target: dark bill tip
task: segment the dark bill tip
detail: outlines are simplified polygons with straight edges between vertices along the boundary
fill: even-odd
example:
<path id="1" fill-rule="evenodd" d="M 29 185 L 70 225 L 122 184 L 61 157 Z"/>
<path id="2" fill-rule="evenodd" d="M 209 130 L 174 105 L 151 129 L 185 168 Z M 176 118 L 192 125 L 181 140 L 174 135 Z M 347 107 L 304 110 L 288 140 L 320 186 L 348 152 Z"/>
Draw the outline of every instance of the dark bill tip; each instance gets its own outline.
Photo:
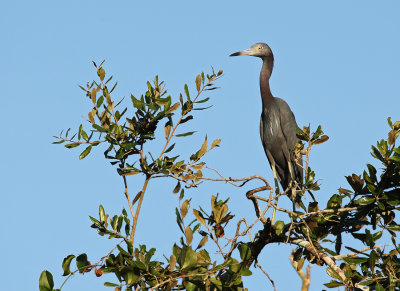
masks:
<path id="1" fill-rule="evenodd" d="M 233 53 L 230 55 L 231 57 L 234 56 L 240 56 L 241 54 L 241 52 L 237 52 Z"/>

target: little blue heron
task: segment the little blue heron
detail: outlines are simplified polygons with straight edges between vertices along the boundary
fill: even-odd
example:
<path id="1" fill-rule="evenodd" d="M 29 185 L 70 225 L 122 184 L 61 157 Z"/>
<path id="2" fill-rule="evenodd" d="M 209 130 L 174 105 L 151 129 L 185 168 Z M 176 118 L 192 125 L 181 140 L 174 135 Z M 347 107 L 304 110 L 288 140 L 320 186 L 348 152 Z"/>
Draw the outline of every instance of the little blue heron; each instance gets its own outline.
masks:
<path id="1" fill-rule="evenodd" d="M 296 128 L 297 126 L 294 115 L 287 103 L 282 99 L 273 96 L 270 89 L 269 80 L 272 73 L 274 62 L 274 56 L 269 46 L 264 43 L 256 43 L 248 49 L 231 54 L 230 56 L 238 56 L 242 55 L 255 56 L 261 58 L 263 62 L 262 68 L 260 74 L 260 87 L 262 102 L 262 110 L 260 122 L 260 135 L 263 146 L 273 172 L 275 181 L 279 179 L 284 192 L 293 180 L 303 181 L 303 172 L 301 158 L 296 164 L 295 159 L 294 151 L 296 144 L 299 140 L 296 135 Z M 294 197 L 295 193 L 293 188 L 289 196 L 293 201 L 298 200 Z"/>

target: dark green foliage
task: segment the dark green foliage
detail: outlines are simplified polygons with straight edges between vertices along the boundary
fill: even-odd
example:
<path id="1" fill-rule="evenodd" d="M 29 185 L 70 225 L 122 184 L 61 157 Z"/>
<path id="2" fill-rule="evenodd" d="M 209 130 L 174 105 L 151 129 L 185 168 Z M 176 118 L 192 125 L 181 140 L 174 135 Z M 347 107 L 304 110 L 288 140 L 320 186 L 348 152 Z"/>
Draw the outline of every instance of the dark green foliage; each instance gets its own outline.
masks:
<path id="1" fill-rule="evenodd" d="M 216 89 L 213 83 L 222 75 L 222 71 L 208 75 L 201 73 L 195 79 L 195 91 L 191 91 L 186 83 L 183 88 L 184 92 L 175 100 L 167 94 L 164 83 L 155 78 L 153 83 L 147 82 L 147 91 L 139 97 L 130 96 L 129 106 L 123 107 L 125 99 L 115 103 L 111 95 L 118 83 L 110 84 L 112 76 L 105 81 L 107 75 L 102 62 L 99 66 L 94 62 L 99 80 L 80 87 L 85 93 L 91 105 L 87 121 L 90 128 L 80 125 L 76 133 L 69 137 L 70 129 L 58 136 L 55 144 L 62 144 L 69 149 L 84 145 L 78 159 L 83 159 L 102 146 L 105 158 L 114 166 L 124 182 L 124 194 L 130 208 L 117 215 L 108 214 L 101 204 L 98 215 L 89 217 L 99 235 L 115 240 L 115 247 L 99 259 L 91 262 L 85 254 L 66 256 L 62 263 L 63 276 L 67 276 L 66 280 L 75 274 L 93 271 L 96 276 L 108 275 L 105 285 L 116 290 L 245 290 L 241 277 L 253 275 L 250 269 L 255 263 L 259 268 L 258 256 L 267 245 L 279 247 L 276 243 L 298 246 L 293 255 L 297 272 L 307 263 L 326 267 L 327 274 L 334 279 L 324 285 L 329 288 L 344 286 L 349 290 L 369 286 L 376 290 L 397 290 L 400 286 L 400 248 L 396 235 L 400 228 L 395 219 L 400 209 L 400 147 L 395 147 L 400 130 L 400 121 L 393 123 L 388 119 L 390 129 L 387 139 L 383 139 L 373 146 L 371 154 L 380 164 L 378 169 L 369 163 L 361 174 L 352 174 L 346 177 L 350 189 L 340 188 L 329 199 L 325 208 L 320 204 L 314 195 L 320 188 L 316 174 L 309 165 L 310 149 L 329 140 L 320 126 L 312 133 L 310 127 L 298 128 L 298 136 L 305 144 L 299 142 L 295 150 L 296 159 L 303 159 L 305 170 L 304 181 L 294 181 L 293 189 L 288 189 L 283 193 L 277 193 L 264 178 L 258 176 L 236 179 L 223 177 L 216 171 L 220 178 L 207 178 L 205 172 L 210 170 L 202 159 L 209 151 L 219 146 L 220 138 L 210 142 L 206 136 L 201 144 L 194 146 L 191 155 L 186 160 L 174 151 L 175 144 L 196 133 L 193 128 L 188 131 L 181 131 L 180 125 L 189 122 L 196 117 L 194 110 L 208 109 L 199 105 L 209 101 L 209 97 L 199 98 L 204 92 Z M 176 222 L 182 234 L 163 261 L 155 260 L 155 249 L 134 242 L 135 232 L 141 206 L 148 184 L 158 178 L 169 178 L 175 181 L 171 199 L 178 199 L 178 205 L 175 210 Z M 186 198 L 191 187 L 199 187 L 203 180 L 221 181 L 242 188 L 251 180 L 263 183 L 261 187 L 247 190 L 248 208 L 254 207 L 257 220 L 252 223 L 243 218 L 236 222 L 236 233 L 225 234 L 228 225 L 235 217 L 229 210 L 229 199 L 223 200 L 212 194 L 209 207 L 205 210 L 201 207 L 191 208 L 191 198 Z M 300 207 L 295 211 L 279 208 L 277 204 L 278 197 L 295 190 Z M 54 291 L 53 277 L 49 271 L 43 271 L 39 280 L 39 291 Z M 126 183 L 127 176 L 139 174 L 145 178 L 145 183 L 131 194 Z M 147 152 L 147 143 L 156 138 L 161 146 L 158 152 Z M 275 211 L 279 211 L 288 215 L 275 222 Z M 218 247 L 219 257 L 210 251 L 210 243 Z M 360 250 L 352 247 L 357 240 L 366 247 Z M 258 233 L 249 239 L 249 231 L 257 229 Z M 71 272 L 71 264 L 75 260 L 76 269 Z M 264 195 L 254 195 L 262 191 L 271 191 Z M 157 129 L 161 126 L 163 130 L 159 137 Z M 309 194 L 312 200 L 303 198 Z M 343 244 L 351 240 L 350 246 Z M 347 254 L 341 254 L 345 248 Z"/>

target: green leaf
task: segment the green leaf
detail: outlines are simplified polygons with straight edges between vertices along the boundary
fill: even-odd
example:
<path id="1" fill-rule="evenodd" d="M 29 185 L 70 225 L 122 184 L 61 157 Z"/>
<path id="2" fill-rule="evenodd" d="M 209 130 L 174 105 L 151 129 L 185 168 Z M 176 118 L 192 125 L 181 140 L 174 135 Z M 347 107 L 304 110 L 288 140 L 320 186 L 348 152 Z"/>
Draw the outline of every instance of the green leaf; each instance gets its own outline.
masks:
<path id="1" fill-rule="evenodd" d="M 82 139 L 81 138 L 81 133 L 83 125 L 81 123 L 78 130 L 78 140 Z"/>
<path id="2" fill-rule="evenodd" d="M 400 231 L 400 225 L 393 225 L 385 227 L 386 229 L 394 231 Z"/>
<path id="3" fill-rule="evenodd" d="M 102 96 L 97 100 L 96 107 L 99 108 L 101 106 L 104 101 L 104 97 Z"/>
<path id="4" fill-rule="evenodd" d="M 366 196 L 360 198 L 353 202 L 356 204 L 359 205 L 368 205 L 373 203 L 377 200 L 374 197 Z"/>
<path id="5" fill-rule="evenodd" d="M 213 278 L 210 278 L 211 283 L 219 290 L 222 290 L 223 286 L 222 287 L 222 282 L 216 278 L 212 277 Z"/>
<path id="6" fill-rule="evenodd" d="M 376 282 L 374 281 L 376 280 L 371 279 L 370 280 L 366 280 L 359 283 L 359 284 L 364 286 L 368 286 Z"/>
<path id="7" fill-rule="evenodd" d="M 62 267 L 64 271 L 63 276 L 66 276 L 70 274 L 71 273 L 70 269 L 70 265 L 73 258 L 75 258 L 75 255 L 68 255 L 68 256 L 64 258 L 62 265 Z"/>
<path id="8" fill-rule="evenodd" d="M 326 271 L 329 276 L 336 279 L 341 280 L 342 280 L 338 273 L 331 268 L 327 268 Z"/>
<path id="9" fill-rule="evenodd" d="M 92 148 L 91 144 L 90 146 L 89 146 L 80 154 L 79 158 L 80 160 L 85 158 L 90 152 Z"/>
<path id="10" fill-rule="evenodd" d="M 193 134 L 194 133 L 196 132 L 194 131 L 190 132 L 189 132 L 181 134 L 176 135 L 176 137 L 180 137 L 189 136 Z"/>
<path id="11" fill-rule="evenodd" d="M 196 103 L 200 103 L 198 104 L 203 103 L 204 103 L 208 101 L 210 98 L 208 97 L 199 101 L 194 102 Z"/>
<path id="12" fill-rule="evenodd" d="M 166 149 L 165 153 L 167 153 L 171 151 L 175 146 L 175 143 L 173 144 L 169 147 Z"/>
<path id="13" fill-rule="evenodd" d="M 243 243 L 241 243 L 238 247 L 238 249 L 240 253 L 241 260 L 244 261 L 249 259 L 251 255 L 251 250 L 248 245 L 249 244 Z"/>
<path id="14" fill-rule="evenodd" d="M 190 102 L 191 101 L 190 98 L 189 92 L 187 84 L 184 85 L 184 90 L 188 101 Z"/>
<path id="15" fill-rule="evenodd" d="M 384 162 L 385 160 L 381 153 L 379 151 L 375 146 L 371 146 L 372 151 L 371 155 L 375 158 L 379 159 L 380 161 Z"/>
<path id="16" fill-rule="evenodd" d="M 393 124 L 392 125 L 391 117 L 388 117 L 387 120 L 389 127 L 392 128 Z"/>
<path id="17" fill-rule="evenodd" d="M 99 214 L 100 222 L 103 222 L 101 223 L 105 222 L 105 216 L 106 218 L 105 211 L 102 205 L 100 205 L 99 208 Z"/>
<path id="18" fill-rule="evenodd" d="M 275 231 L 278 236 L 281 235 L 285 224 L 284 223 L 283 221 L 278 220 L 275 224 L 274 229 L 275 227 Z"/>
<path id="19" fill-rule="evenodd" d="M 199 222 L 205 226 L 206 226 L 205 220 L 204 219 L 202 215 L 198 210 L 194 209 L 193 208 L 193 213 L 196 218 Z"/>
<path id="20" fill-rule="evenodd" d="M 186 291 L 193 291 L 197 290 L 197 286 L 189 281 L 184 281 L 184 286 Z"/>
<path id="21" fill-rule="evenodd" d="M 180 123 L 181 124 L 182 124 L 188 121 L 193 119 L 193 116 L 192 115 L 188 115 L 188 116 L 182 119 Z"/>
<path id="22" fill-rule="evenodd" d="M 83 139 L 86 141 L 88 141 L 88 139 L 89 139 L 87 134 L 83 129 L 81 133 Z"/>
<path id="23" fill-rule="evenodd" d="M 104 286 L 109 287 L 116 287 L 121 285 L 118 284 L 109 282 L 105 282 L 104 285 Z"/>
<path id="24" fill-rule="evenodd" d="M 351 265 L 355 265 L 364 263 L 368 261 L 368 258 L 355 257 L 352 257 L 348 258 L 344 258 L 343 260 L 347 263 Z"/>
<path id="25" fill-rule="evenodd" d="M 311 140 L 313 140 L 319 137 L 319 136 L 323 134 L 322 128 L 320 124 L 317 129 L 313 134 L 311 138 Z"/>
<path id="26" fill-rule="evenodd" d="M 375 291 L 384 291 L 385 290 L 383 286 L 377 282 L 375 286 Z"/>
<path id="27" fill-rule="evenodd" d="M 74 142 L 76 143 L 66 144 L 65 147 L 69 149 L 74 148 L 80 145 L 80 143 Z"/>
<path id="28" fill-rule="evenodd" d="M 90 264 L 87 259 L 87 255 L 84 253 L 80 255 L 76 258 L 76 264 L 79 271 L 79 273 L 83 273 L 83 272 L 87 266 L 90 266 Z"/>
<path id="29" fill-rule="evenodd" d="M 203 237 L 197 247 L 196 250 L 201 248 L 202 247 L 207 243 L 208 239 L 208 235 L 207 235 Z"/>
<path id="30" fill-rule="evenodd" d="M 243 268 L 240 273 L 240 275 L 245 276 L 251 276 L 252 274 L 252 273 L 249 269 L 245 268 Z"/>
<path id="31" fill-rule="evenodd" d="M 344 284 L 340 282 L 333 280 L 331 280 L 330 283 L 323 284 L 325 285 L 325 286 L 329 288 L 333 288 L 337 287 L 344 286 Z"/>
<path id="32" fill-rule="evenodd" d="M 91 216 L 89 216 L 89 217 L 94 224 L 99 226 L 100 224 L 100 222 L 98 220 Z"/>
<path id="33" fill-rule="evenodd" d="M 65 142 L 65 140 L 62 140 L 54 142 L 51 144 L 60 144 Z"/>
<path id="34" fill-rule="evenodd" d="M 183 259 L 182 261 L 183 261 L 182 269 L 190 269 L 196 266 L 197 264 L 197 256 L 194 250 L 189 246 L 182 248 L 182 252 L 181 255 Z"/>
<path id="35" fill-rule="evenodd" d="M 46 271 L 42 271 L 42 272 L 39 279 L 39 290 L 42 291 L 52 291 L 54 286 L 53 277 L 51 273 L 49 271 L 45 270 Z"/>
<path id="36" fill-rule="evenodd" d="M 135 271 L 130 270 L 124 271 L 126 272 L 121 271 L 122 275 L 123 276 L 125 280 L 128 285 L 132 285 L 136 282 L 139 277 L 139 273 L 138 275 Z"/>
<path id="37" fill-rule="evenodd" d="M 104 128 L 96 124 L 93 124 L 92 127 L 98 131 L 101 132 L 107 132 L 107 129 Z"/>
<path id="38" fill-rule="evenodd" d="M 400 162 L 400 156 L 396 155 L 393 156 L 388 159 L 395 162 Z"/>

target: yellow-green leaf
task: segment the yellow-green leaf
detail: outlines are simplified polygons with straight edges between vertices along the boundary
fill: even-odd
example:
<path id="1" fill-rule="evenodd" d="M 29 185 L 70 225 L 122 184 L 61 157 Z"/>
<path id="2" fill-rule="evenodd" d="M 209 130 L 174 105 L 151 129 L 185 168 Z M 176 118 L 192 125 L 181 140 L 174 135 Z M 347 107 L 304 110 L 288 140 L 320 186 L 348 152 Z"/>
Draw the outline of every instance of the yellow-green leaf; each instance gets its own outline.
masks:
<path id="1" fill-rule="evenodd" d="M 167 114 L 171 113 L 180 107 L 180 103 L 178 102 L 176 103 L 167 110 L 166 113 Z"/>
<path id="2" fill-rule="evenodd" d="M 184 86 L 184 90 L 188 101 L 190 101 L 190 97 L 188 87 L 186 83 Z"/>
<path id="3" fill-rule="evenodd" d="M 171 272 L 175 269 L 176 263 L 176 259 L 175 255 L 171 255 L 170 257 L 169 264 L 169 271 Z"/>
<path id="4" fill-rule="evenodd" d="M 182 219 L 184 219 L 188 211 L 190 202 L 188 201 L 190 200 L 185 200 L 181 207 L 181 213 Z"/>
<path id="5" fill-rule="evenodd" d="M 275 230 L 275 231 L 278 236 L 281 235 L 284 227 L 284 222 L 280 220 L 278 220 L 275 224 L 274 226 Z"/>
<path id="6" fill-rule="evenodd" d="M 197 75 L 196 79 L 195 83 L 196 81 L 196 87 L 197 91 L 200 91 L 201 81 L 201 76 L 199 75 Z"/>
<path id="7" fill-rule="evenodd" d="M 140 173 L 141 172 L 137 170 L 133 170 L 128 172 L 123 173 L 123 176 L 130 176 L 135 175 Z"/>
<path id="8" fill-rule="evenodd" d="M 203 237 L 200 242 L 196 249 L 198 249 L 202 247 L 207 243 L 208 239 L 208 235 L 207 235 Z"/>
<path id="9" fill-rule="evenodd" d="M 197 155 L 197 158 L 200 159 L 207 151 L 208 144 L 207 139 L 207 137 L 206 137 L 204 142 L 202 146 Z"/>
<path id="10" fill-rule="evenodd" d="M 42 291 L 52 291 L 54 286 L 53 276 L 52 275 L 49 271 L 46 270 L 42 272 L 39 279 L 39 290 Z"/>
<path id="11" fill-rule="evenodd" d="M 189 245 L 191 244 L 193 237 L 193 232 L 191 228 L 190 227 L 189 225 L 187 228 L 186 226 L 185 232 L 186 244 Z"/>
<path id="12" fill-rule="evenodd" d="M 203 217 L 199 211 L 195 209 L 193 209 L 193 213 L 196 218 L 199 222 L 205 226 L 206 226 L 206 225 L 205 221 Z"/>
<path id="13" fill-rule="evenodd" d="M 336 272 L 331 268 L 327 268 L 326 270 L 327 274 L 331 277 L 339 280 L 342 281 L 342 279 L 338 273 Z"/>
<path id="14" fill-rule="evenodd" d="M 101 81 L 103 81 L 105 77 L 105 70 L 101 67 L 100 67 L 97 72 L 98 76 L 99 76 Z"/>
<path id="15" fill-rule="evenodd" d="M 92 148 L 91 144 L 90 146 L 89 146 L 80 154 L 79 158 L 80 160 L 85 158 L 90 152 Z"/>
<path id="16" fill-rule="evenodd" d="M 389 146 L 393 145 L 395 141 L 395 137 L 394 132 L 392 129 L 388 134 L 388 142 Z"/>
<path id="17" fill-rule="evenodd" d="M 170 134 L 171 126 L 167 123 L 164 128 L 165 137 L 167 140 Z"/>

